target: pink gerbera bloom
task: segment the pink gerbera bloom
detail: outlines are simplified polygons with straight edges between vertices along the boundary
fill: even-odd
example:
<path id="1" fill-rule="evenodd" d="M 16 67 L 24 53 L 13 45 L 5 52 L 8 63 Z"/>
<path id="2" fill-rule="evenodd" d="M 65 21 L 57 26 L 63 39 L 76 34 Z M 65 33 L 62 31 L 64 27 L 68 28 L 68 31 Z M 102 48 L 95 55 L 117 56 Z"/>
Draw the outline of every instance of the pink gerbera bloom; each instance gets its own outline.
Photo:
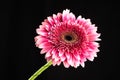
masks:
<path id="1" fill-rule="evenodd" d="M 58 65 L 60 65 L 63 61 L 63 65 L 67 68 L 70 66 L 72 66 L 76 68 L 80 65 L 83 67 L 85 66 L 84 62 L 88 60 L 93 61 L 94 57 L 97 57 L 97 52 L 99 52 L 98 46 L 99 48 L 99 43 L 95 42 L 96 41 L 100 40 L 99 38 L 100 34 L 95 31 L 97 31 L 97 27 L 93 24 L 91 23 L 90 19 L 86 19 L 79 16 L 76 18 L 74 14 L 72 13 L 67 9 L 63 11 L 63 13 L 58 13 L 57 15 L 53 14 L 53 16 L 51 16 L 44 20 L 45 21 L 41 23 L 43 24 L 39 26 L 40 27 L 36 29 L 38 36 L 35 37 L 36 46 L 41 49 L 42 49 L 40 53 L 43 54 L 45 54 L 45 59 L 48 61 L 52 60 L 52 62 L 53 66 Z"/>

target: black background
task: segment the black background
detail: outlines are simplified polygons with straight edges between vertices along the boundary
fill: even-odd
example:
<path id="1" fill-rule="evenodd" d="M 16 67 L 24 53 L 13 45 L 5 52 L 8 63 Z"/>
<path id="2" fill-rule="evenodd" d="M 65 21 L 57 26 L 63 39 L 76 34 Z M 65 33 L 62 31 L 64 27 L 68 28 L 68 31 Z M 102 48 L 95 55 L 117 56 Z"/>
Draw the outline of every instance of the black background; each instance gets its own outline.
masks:
<path id="1" fill-rule="evenodd" d="M 53 67 L 53 66 L 50 67 L 39 76 L 36 80 L 89 80 L 109 80 L 107 79 L 113 80 L 117 79 L 119 77 L 117 71 L 118 73 L 119 66 L 118 68 L 119 60 L 119 54 L 117 45 L 119 40 L 118 41 L 119 36 L 118 32 L 119 28 L 119 8 L 117 4 L 117 2 L 109 1 L 104 1 L 98 0 L 94 1 L 76 0 L 42 0 L 37 1 L 33 0 L 34 1 L 17 0 L 12 1 L 14 0 L 5 1 L 1 3 L 1 24 L 0 29 L 2 33 L 1 34 L 1 44 L 2 48 L 0 53 L 1 75 L 2 80 L 28 80 L 29 77 L 37 70 L 43 65 L 47 62 L 44 58 L 44 55 L 40 55 L 40 49 L 36 48 L 35 46 L 34 37 L 37 35 L 35 30 L 47 16 L 51 16 L 54 12 L 54 14 L 61 12 L 65 9 L 69 9 L 77 16 L 81 15 L 86 18 L 90 18 L 93 24 L 97 24 L 95 25 L 98 26 L 98 32 L 100 32 L 102 41 L 99 42 L 101 46 L 100 48 L 100 52 L 98 53 L 98 57 L 94 59 L 94 62 L 87 61 L 84 69 L 81 66 L 76 69 L 71 67 L 67 69 L 62 65 Z"/>

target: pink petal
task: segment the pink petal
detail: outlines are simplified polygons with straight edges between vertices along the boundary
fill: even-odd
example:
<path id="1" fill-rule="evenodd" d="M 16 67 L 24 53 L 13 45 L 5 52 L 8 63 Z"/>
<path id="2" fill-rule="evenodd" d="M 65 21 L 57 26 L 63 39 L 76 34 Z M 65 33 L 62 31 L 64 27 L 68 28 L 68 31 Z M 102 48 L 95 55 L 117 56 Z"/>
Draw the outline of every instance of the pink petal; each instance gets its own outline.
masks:
<path id="1" fill-rule="evenodd" d="M 87 52 L 86 51 L 83 55 L 85 56 L 89 56 L 90 54 Z"/>
<path id="2" fill-rule="evenodd" d="M 80 23 L 78 24 L 83 26 L 86 22 L 85 18 L 81 18 L 81 16 L 79 16 L 76 21 L 78 22 L 76 23 Z"/>
<path id="3" fill-rule="evenodd" d="M 67 21 L 67 14 L 68 16 L 70 11 L 68 9 L 63 11 L 62 19 L 63 21 Z"/>
<path id="4" fill-rule="evenodd" d="M 74 65 L 75 69 L 76 68 L 81 64 L 76 62 L 75 62 Z"/>
<path id="5" fill-rule="evenodd" d="M 93 56 L 96 57 L 97 57 L 97 53 L 94 53 Z"/>
<path id="6" fill-rule="evenodd" d="M 43 42 L 45 43 L 42 43 L 37 47 L 42 48 L 51 47 L 52 46 L 51 43 L 47 42 Z"/>
<path id="7" fill-rule="evenodd" d="M 100 41 L 102 39 L 97 38 L 101 35 L 99 34 L 90 34 L 88 35 L 89 41 Z"/>
<path id="8" fill-rule="evenodd" d="M 76 68 L 80 65 L 80 61 L 75 59 L 74 57 L 73 61 L 74 59 L 74 67 Z"/>
<path id="9" fill-rule="evenodd" d="M 42 22 L 43 25 L 47 31 L 50 31 L 51 27 L 51 26 L 47 21 L 46 19 L 45 22 Z"/>
<path id="10" fill-rule="evenodd" d="M 66 60 L 63 62 L 63 64 L 66 68 L 70 68 L 68 67 L 70 66 Z"/>
<path id="11" fill-rule="evenodd" d="M 61 59 L 57 56 L 58 57 L 54 58 L 56 62 L 60 60 Z"/>
<path id="12" fill-rule="evenodd" d="M 85 62 L 86 61 L 86 57 L 82 54 L 80 56 L 80 60 L 81 62 Z"/>
<path id="13" fill-rule="evenodd" d="M 87 59 L 91 61 L 95 60 L 94 59 L 94 56 L 90 55 L 86 57 L 88 58 Z"/>
<path id="14" fill-rule="evenodd" d="M 52 54 L 56 54 L 57 53 L 57 49 L 55 47 L 54 49 L 53 47 Z"/>
<path id="15" fill-rule="evenodd" d="M 53 21 L 52 17 L 48 17 L 47 19 L 50 24 L 53 25 L 54 25 L 54 19 Z"/>
<path id="16" fill-rule="evenodd" d="M 53 60 L 58 61 L 60 58 L 59 57 L 56 49 L 53 49 L 52 52 L 52 59 L 55 59 Z"/>
<path id="17" fill-rule="evenodd" d="M 55 23 L 57 24 L 59 22 L 57 16 L 58 15 L 53 14 L 53 18 Z"/>
<path id="18" fill-rule="evenodd" d="M 67 58 L 67 62 L 72 66 L 74 66 L 74 63 L 72 57 L 68 59 Z"/>
<path id="19" fill-rule="evenodd" d="M 47 40 L 46 38 L 41 36 L 36 36 L 38 37 L 35 37 L 36 46 L 38 46 L 43 43 L 46 42 L 48 42 L 48 38 Z"/>
<path id="20" fill-rule="evenodd" d="M 55 60 L 53 58 L 52 61 L 53 66 L 55 66 L 57 64 Z"/>
<path id="21" fill-rule="evenodd" d="M 46 54 L 45 56 L 46 58 L 51 56 L 51 50 L 49 50 Z"/>
<path id="22" fill-rule="evenodd" d="M 58 62 L 57 60 L 57 62 L 58 67 L 61 63 L 60 59 Z"/>
<path id="23" fill-rule="evenodd" d="M 58 13 L 57 16 L 58 21 L 61 22 L 62 22 L 62 14 L 60 13 Z"/>
<path id="24" fill-rule="evenodd" d="M 63 51 L 59 50 L 59 56 L 61 56 L 65 53 Z"/>
<path id="25" fill-rule="evenodd" d="M 61 64 L 61 61 L 59 60 L 56 61 L 55 59 L 52 59 L 52 63 L 54 67 L 56 64 L 59 65 Z"/>
<path id="26" fill-rule="evenodd" d="M 67 59 L 70 59 L 71 56 L 69 52 L 66 52 L 65 55 Z"/>
<path id="27" fill-rule="evenodd" d="M 41 37 L 39 36 L 37 36 L 34 38 L 35 42 Z"/>
<path id="28" fill-rule="evenodd" d="M 43 54 L 49 51 L 49 49 L 45 48 L 43 48 L 40 53 Z"/>
<path id="29" fill-rule="evenodd" d="M 62 20 L 65 21 L 75 21 L 75 17 L 73 13 L 68 13 L 71 11 L 67 9 L 63 11 Z"/>
<path id="30" fill-rule="evenodd" d="M 72 54 L 74 55 L 73 56 L 78 60 L 80 60 L 80 55 L 76 52 Z"/>
<path id="31" fill-rule="evenodd" d="M 42 30 L 38 28 L 37 30 L 36 28 L 36 32 L 39 34 L 43 36 L 47 36 L 48 34 L 48 32 L 44 30 Z"/>
<path id="32" fill-rule="evenodd" d="M 80 62 L 81 66 L 84 68 L 85 67 L 85 63 L 84 62 Z"/>
<path id="33" fill-rule="evenodd" d="M 45 58 L 47 61 L 48 62 L 52 59 L 51 56 L 49 57 L 45 57 Z"/>
<path id="34" fill-rule="evenodd" d="M 60 57 L 61 61 L 63 61 L 67 58 L 65 57 L 67 56 L 63 55 L 61 56 Z"/>

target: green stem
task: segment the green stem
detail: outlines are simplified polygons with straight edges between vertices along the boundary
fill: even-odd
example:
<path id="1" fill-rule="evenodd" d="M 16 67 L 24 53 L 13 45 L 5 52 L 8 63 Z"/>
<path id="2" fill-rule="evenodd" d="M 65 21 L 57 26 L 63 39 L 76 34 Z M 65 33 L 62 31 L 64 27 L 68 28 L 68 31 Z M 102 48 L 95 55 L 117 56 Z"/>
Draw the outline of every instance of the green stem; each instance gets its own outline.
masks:
<path id="1" fill-rule="evenodd" d="M 51 60 L 48 62 L 36 71 L 28 80 L 35 80 L 35 78 L 39 76 L 42 72 L 52 65 L 52 61 Z"/>

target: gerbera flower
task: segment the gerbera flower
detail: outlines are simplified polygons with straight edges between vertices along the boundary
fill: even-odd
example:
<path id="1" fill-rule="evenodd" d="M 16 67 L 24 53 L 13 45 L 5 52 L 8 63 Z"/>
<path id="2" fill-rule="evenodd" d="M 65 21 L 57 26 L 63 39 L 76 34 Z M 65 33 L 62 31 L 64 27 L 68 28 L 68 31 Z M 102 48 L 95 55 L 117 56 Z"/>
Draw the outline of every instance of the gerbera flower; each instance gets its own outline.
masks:
<path id="1" fill-rule="evenodd" d="M 93 61 L 94 57 L 97 57 L 97 52 L 99 52 L 99 48 L 98 50 L 99 45 L 100 44 L 95 41 L 101 40 L 99 38 L 100 34 L 98 33 L 97 32 L 97 27 L 93 24 L 91 23 L 90 19 L 86 19 L 79 16 L 76 18 L 74 14 L 70 12 L 71 11 L 67 9 L 62 11 L 64 12 L 62 13 L 58 13 L 57 15 L 53 14 L 53 16 L 51 16 L 44 20 L 40 26 L 36 30 L 37 34 L 38 34 L 35 38 L 35 43 L 38 48 L 42 49 L 40 53 L 43 54 L 45 54 L 45 59 L 48 61 L 52 60 L 52 62 L 53 66 L 58 65 L 59 65 L 62 63 L 67 68 L 70 66 L 77 68 L 80 64 L 83 68 L 85 65 L 84 63 L 88 60 Z"/>

